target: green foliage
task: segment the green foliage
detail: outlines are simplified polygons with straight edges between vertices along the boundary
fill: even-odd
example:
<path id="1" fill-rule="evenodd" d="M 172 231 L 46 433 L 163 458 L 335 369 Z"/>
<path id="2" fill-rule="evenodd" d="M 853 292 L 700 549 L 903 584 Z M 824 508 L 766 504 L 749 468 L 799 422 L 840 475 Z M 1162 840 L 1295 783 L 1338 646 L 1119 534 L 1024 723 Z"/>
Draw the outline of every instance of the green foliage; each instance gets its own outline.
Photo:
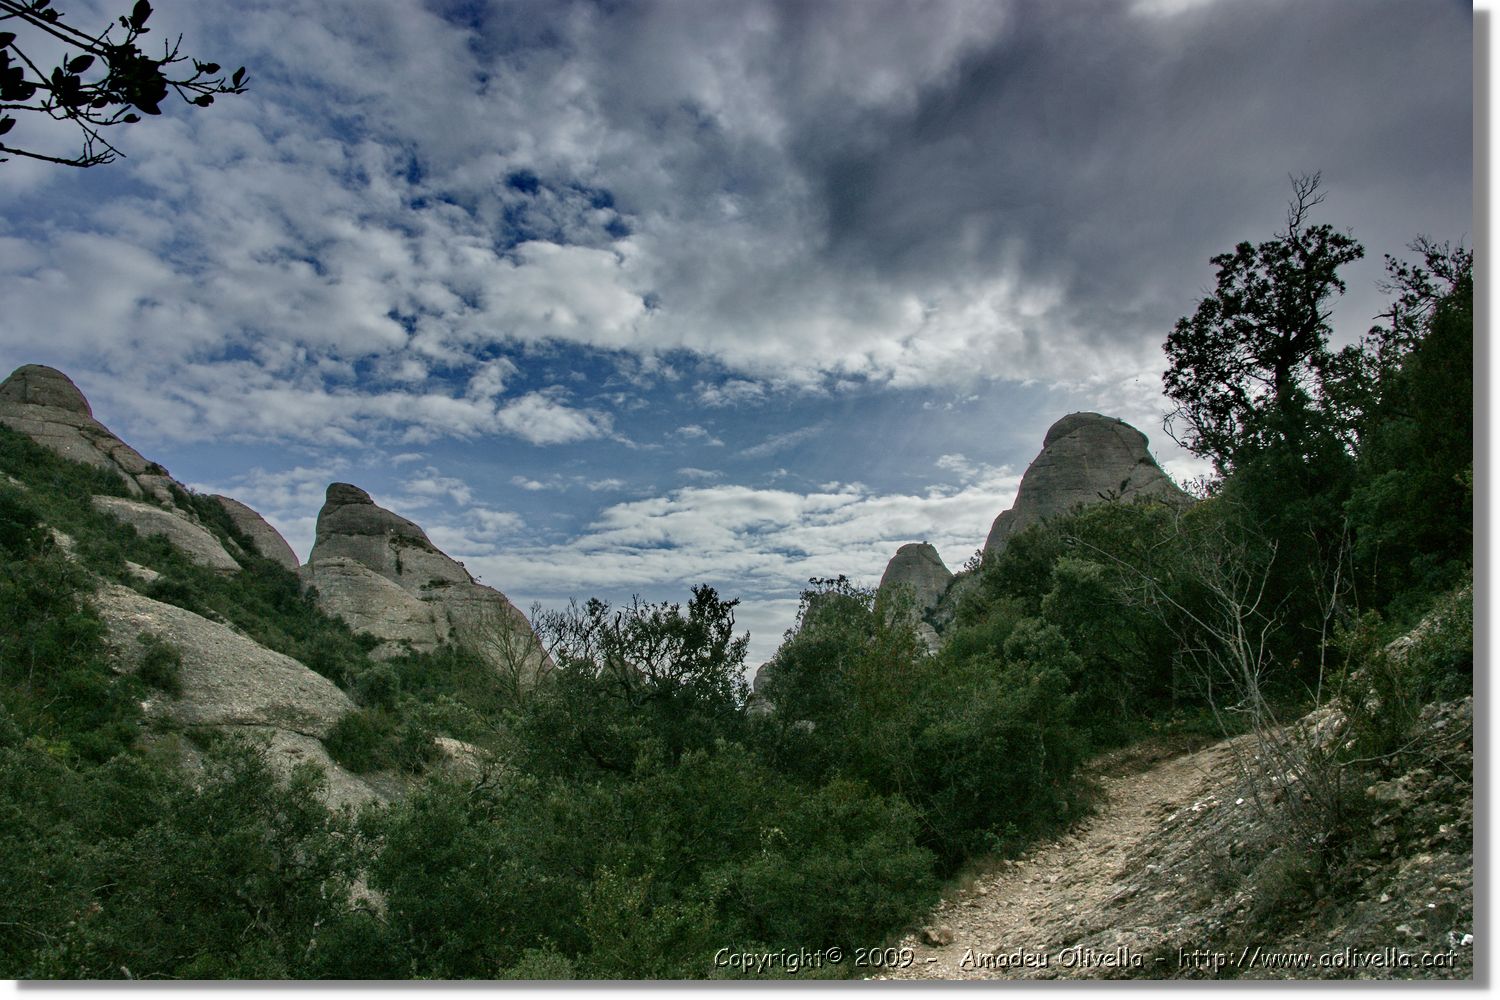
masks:
<path id="1" fill-rule="evenodd" d="M 352 687 L 362 704 L 372 707 L 390 709 L 394 707 L 401 692 L 401 677 L 389 663 L 375 663 L 356 676 Z"/>
<path id="2" fill-rule="evenodd" d="M 815 582 L 805 596 L 799 624 L 772 661 L 767 693 L 780 710 L 760 728 L 760 742 L 779 767 L 815 782 L 854 780 L 914 807 L 920 842 L 938 856 L 941 872 L 951 872 L 967 855 L 992 846 L 1009 830 L 1015 846 L 1076 814 L 1079 789 L 1070 783 L 1085 741 L 1074 726 L 1073 689 L 1082 665 L 1056 627 L 1014 613 L 1014 600 L 988 619 L 959 629 L 962 638 L 934 658 L 925 656 L 907 618 L 877 605 L 870 593 L 835 580 Z"/>
<path id="3" fill-rule="evenodd" d="M 657 743 L 674 761 L 688 751 L 711 746 L 718 739 L 739 739 L 745 723 L 744 704 L 748 693 L 743 666 L 749 636 L 734 636 L 734 601 L 722 601 L 712 587 L 695 587 L 686 609 L 675 603 L 648 604 L 638 601 L 618 610 L 599 600 L 543 618 L 538 624 L 559 665 L 546 684 L 512 715 L 510 750 L 523 765 L 540 773 L 589 775 L 601 770 L 615 774 L 631 773 L 642 744 Z"/>
<path id="4" fill-rule="evenodd" d="M 1429 595 L 1454 586 L 1472 562 L 1473 536 L 1473 283 L 1471 254 L 1419 243 L 1426 251 L 1427 263 L 1446 278 L 1446 287 L 1435 287 L 1424 269 L 1415 273 L 1394 260 L 1389 264 L 1404 294 L 1392 311 L 1398 318 L 1393 325 L 1406 331 L 1383 365 L 1384 376 L 1363 420 L 1358 477 L 1346 507 L 1355 538 L 1354 555 L 1366 592 L 1378 606 L 1396 602 L 1398 613 L 1408 614 Z"/>
<path id="5" fill-rule="evenodd" d="M 1169 365 L 1163 379 L 1167 395 L 1178 405 L 1173 417 L 1182 425 L 1181 443 L 1198 455 L 1211 458 L 1223 474 L 1270 448 L 1302 453 L 1309 438 L 1322 429 L 1319 381 L 1330 365 L 1327 299 L 1346 290 L 1338 269 L 1364 256 L 1358 242 L 1326 225 L 1310 225 L 1307 215 L 1321 200 L 1318 175 L 1296 178 L 1285 231 L 1257 245 L 1242 241 L 1233 251 L 1211 258 L 1217 270 L 1216 291 L 1201 301 L 1193 316 L 1181 318 L 1165 342 Z"/>
<path id="6" fill-rule="evenodd" d="M 433 709 L 404 698 L 394 710 L 378 707 L 361 708 L 346 714 L 336 723 L 323 743 L 331 757 L 342 766 L 356 774 L 379 770 L 394 770 L 407 773 L 418 773 L 437 756 L 433 737 L 450 733 L 452 729 L 433 724 Z"/>
<path id="7" fill-rule="evenodd" d="M 934 897 L 930 855 L 915 845 L 911 811 L 847 782 L 812 789 L 778 774 L 742 746 L 721 744 L 674 760 L 646 749 L 632 774 L 589 781 L 511 773 L 483 786 L 438 782 L 394 808 L 379 823 L 386 847 L 372 868 L 372 882 L 389 900 L 393 944 L 413 966 L 447 978 L 487 977 L 511 969 L 539 951 L 562 956 L 578 975 L 593 978 L 706 977 L 715 973 L 711 958 L 718 949 L 817 947 L 881 939 Z"/>
<path id="8" fill-rule="evenodd" d="M 11 523 L 28 527 L 16 537 L 17 547 L 0 560 L 0 703 L 12 724 L 60 757 L 103 761 L 128 747 L 138 732 L 142 683 L 138 678 L 117 676 L 110 668 L 104 644 L 105 627 L 88 601 L 89 580 L 36 526 L 40 520 L 28 501 L 12 496 Z"/>
<path id="9" fill-rule="evenodd" d="M 1433 701 L 1451 700 L 1473 692 L 1473 593 L 1471 584 L 1438 598 L 1409 636 L 1401 636 L 1372 611 L 1337 637 L 1346 661 L 1340 697 L 1350 722 L 1351 755 L 1360 760 L 1381 757 L 1401 748 L 1423 705 Z"/>
<path id="10" fill-rule="evenodd" d="M 77 770 L 44 752 L 27 748 L 0 749 L 0 878 L 8 888 L 0 897 L 0 973 L 13 978 L 300 978 L 320 975 L 342 928 L 361 919 L 349 900 L 349 888 L 367 847 L 340 818 L 329 814 L 315 798 L 316 778 L 306 771 L 280 782 L 255 747 L 225 739 L 208 753 L 202 778 L 191 782 L 176 768 L 150 758 L 123 754 L 104 767 Z"/>
<path id="11" fill-rule="evenodd" d="M 137 638 L 141 646 L 136 675 L 142 682 L 170 696 L 179 696 L 182 691 L 181 671 L 182 667 L 182 652 L 168 641 L 147 633 L 140 633 Z"/>

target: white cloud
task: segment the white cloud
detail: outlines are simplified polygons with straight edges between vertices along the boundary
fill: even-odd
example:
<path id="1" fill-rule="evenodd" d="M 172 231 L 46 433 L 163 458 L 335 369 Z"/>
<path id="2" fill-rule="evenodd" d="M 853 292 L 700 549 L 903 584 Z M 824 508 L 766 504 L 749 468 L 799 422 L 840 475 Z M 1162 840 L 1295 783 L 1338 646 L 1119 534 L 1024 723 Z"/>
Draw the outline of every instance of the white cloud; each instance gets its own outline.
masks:
<path id="1" fill-rule="evenodd" d="M 1336 11 L 1287 34 L 1277 5 L 1242 9 L 1197 0 L 1145 0 L 1089 16 L 970 0 L 936 6 L 822 3 L 796 12 L 773 4 L 487 6 L 479 28 L 407 0 L 216 4 L 157 13 L 163 28 L 252 64 L 253 90 L 201 113 L 171 113 L 130 133 L 119 189 L 9 166 L 29 201 L 0 216 L 7 327 L 40 338 L 51 362 L 116 378 L 137 376 L 140 388 L 183 385 L 150 406 L 173 435 L 198 440 L 238 429 L 326 443 L 359 441 L 372 427 L 420 441 L 494 426 L 494 408 L 459 413 L 450 423 L 433 372 L 449 372 L 465 401 L 500 405 L 501 426 L 537 443 L 567 443 L 609 432 L 598 417 L 503 395 L 517 374 L 495 349 L 564 343 L 620 352 L 622 377 L 633 386 L 681 378 L 675 351 L 713 360 L 729 378 L 697 381 L 691 390 L 704 407 L 762 403 L 769 393 L 865 384 L 950 388 L 957 394 L 981 380 L 1059 382 L 1083 372 L 1161 371 L 1155 346 L 1189 303 L 1179 290 L 1206 276 L 1204 260 L 1275 218 L 1290 135 L 1322 135 L 1349 178 L 1345 219 L 1383 237 L 1469 226 L 1467 160 L 1441 144 L 1402 156 L 1374 156 L 1405 123 L 1459 113 L 1470 27 L 1460 12 L 1349 21 Z M 1076 50 L 1095 56 L 1112 100 L 1097 100 L 1082 77 L 1075 98 L 1054 88 L 1073 71 Z M 1243 106 L 1190 79 L 1207 50 L 1235 77 Z M 335 398 L 300 403 L 250 390 L 261 376 Z M 1403 101 L 1373 114 L 1343 114 L 1363 93 L 1403 93 Z M 32 218 L 33 187 L 52 185 L 66 211 Z M 1174 93 L 1173 116 L 1123 114 Z M 1034 72 L 1010 79 L 992 69 L 1025 55 Z M 1341 85 L 1323 102 L 1304 101 L 1321 84 Z"/>
<path id="2" fill-rule="evenodd" d="M 531 392 L 506 405 L 495 414 L 496 423 L 505 430 L 534 444 L 545 445 L 566 443 L 604 436 L 610 432 L 610 421 L 607 415 L 573 409 L 540 392 Z"/>
<path id="3" fill-rule="evenodd" d="M 942 454 L 933 462 L 936 467 L 955 474 L 961 483 L 989 483 L 1008 480 L 1013 474 L 1009 466 L 996 466 L 985 463 L 973 461 L 961 453 Z"/>
<path id="4" fill-rule="evenodd" d="M 469 505 L 474 497 L 472 489 L 461 479 L 441 475 L 436 468 L 428 466 L 420 476 L 402 478 L 401 487 L 404 492 L 416 496 L 408 499 L 404 505 L 411 506 L 423 504 L 435 498 L 446 498 L 459 505 Z"/>
<path id="5" fill-rule="evenodd" d="M 674 434 L 686 441 L 692 442 L 711 447 L 722 447 L 725 443 L 699 424 L 690 424 L 678 428 Z"/>
<path id="6" fill-rule="evenodd" d="M 764 458 L 816 436 L 823 429 L 817 425 L 771 436 L 758 444 L 744 449 L 740 453 L 741 457 L 755 459 Z"/>
<path id="7" fill-rule="evenodd" d="M 722 407 L 762 400 L 766 395 L 766 388 L 762 383 L 738 378 L 731 378 L 718 385 L 701 381 L 693 386 L 699 402 L 703 405 L 711 407 Z"/>
<path id="8" fill-rule="evenodd" d="M 879 493 L 859 484 L 831 484 L 830 490 L 806 493 L 731 485 L 689 486 L 655 497 L 618 503 L 605 508 L 581 535 L 558 544 L 506 546 L 503 556 L 478 554 L 465 560 L 484 569 L 488 580 L 514 597 L 626 596 L 634 592 L 684 593 L 689 586 L 705 581 L 745 601 L 745 621 L 756 621 L 755 649 L 762 658 L 772 651 L 792 616 L 781 617 L 810 578 L 845 574 L 872 586 L 899 545 L 924 538 L 934 544 L 952 569 L 958 569 L 982 543 L 993 517 L 1012 503 L 1019 477 L 998 474 L 951 492 L 928 491 L 924 494 Z"/>
<path id="9" fill-rule="evenodd" d="M 517 375 L 519 371 L 516 365 L 507 359 L 501 358 L 485 362 L 477 366 L 470 376 L 466 395 L 475 399 L 491 400 L 504 393 L 507 380 Z"/>

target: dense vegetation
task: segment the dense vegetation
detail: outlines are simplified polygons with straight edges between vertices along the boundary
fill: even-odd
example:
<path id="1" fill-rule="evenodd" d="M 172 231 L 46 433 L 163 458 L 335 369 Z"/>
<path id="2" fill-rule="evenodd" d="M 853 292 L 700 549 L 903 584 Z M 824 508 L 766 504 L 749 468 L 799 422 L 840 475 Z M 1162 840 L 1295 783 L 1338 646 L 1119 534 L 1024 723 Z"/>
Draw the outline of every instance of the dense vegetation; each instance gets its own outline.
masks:
<path id="1" fill-rule="evenodd" d="M 1391 263 L 1394 303 L 1386 325 L 1337 355 L 1316 323 L 1297 360 L 1232 400 L 1241 409 L 1185 438 L 1220 472 L 1192 509 L 1104 502 L 1027 530 L 959 580 L 941 650 L 928 656 L 900 593 L 879 598 L 840 579 L 815 581 L 767 676 L 774 713 L 748 711 L 743 638 L 734 634 L 734 603 L 700 587 L 686 604 L 587 605 L 536 622 L 557 669 L 519 699 L 462 648 L 375 662 L 369 642 L 320 612 L 292 573 L 250 554 L 232 580 L 195 566 L 160 538 L 146 538 L 93 510 L 90 494 L 122 494 L 121 482 L 0 429 L 0 877 L 0 972 L 11 977 L 696 977 L 740 974 L 711 961 L 716 952 L 875 947 L 914 921 L 969 859 L 1017 850 L 1088 809 L 1082 763 L 1094 752 L 1155 732 L 1202 734 L 1264 723 L 1358 686 L 1358 754 L 1381 755 L 1423 702 L 1472 690 L 1472 278 L 1471 255 L 1422 243 L 1420 264 Z M 108 580 L 233 624 L 336 681 L 358 705 L 327 741 L 334 758 L 354 772 L 384 772 L 407 789 L 391 805 L 333 814 L 319 804 L 316 772 L 280 778 L 253 743 L 146 719 L 142 700 L 181 694 L 181 656 L 161 642 L 144 651 L 135 673 L 116 673 L 90 593 Z M 1222 414 L 1221 400 L 1190 397 L 1233 376 L 1220 371 L 1238 287 L 1266 260 L 1265 282 L 1286 281 L 1287 256 L 1248 245 L 1222 259 L 1222 299 L 1177 328 L 1183 413 Z M 471 772 L 435 766 L 434 734 L 476 743 L 488 763 Z M 1398 661 L 1380 650 L 1436 605 L 1440 620 L 1414 654 Z M 214 502 L 180 497 L 225 542 L 249 548 Z M 1330 295 L 1350 243 L 1321 231 L 1336 257 L 1317 288 Z M 1319 849 L 1349 842 L 1324 830 Z M 131 563 L 161 574 L 145 584 Z M 183 767 L 185 744 L 203 765 Z"/>

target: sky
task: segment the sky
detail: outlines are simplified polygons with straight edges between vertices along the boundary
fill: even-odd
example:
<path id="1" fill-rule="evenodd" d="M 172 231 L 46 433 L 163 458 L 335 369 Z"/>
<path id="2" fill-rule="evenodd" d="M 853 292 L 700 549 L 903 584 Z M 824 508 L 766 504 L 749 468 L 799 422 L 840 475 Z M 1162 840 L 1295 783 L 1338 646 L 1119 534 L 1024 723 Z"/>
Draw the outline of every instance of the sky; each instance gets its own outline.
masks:
<path id="1" fill-rule="evenodd" d="M 1381 255 L 1402 254 L 1417 235 L 1473 246 L 1473 11 L 1451 0 L 795 0 L 522 0 L 158 0 L 150 26 L 197 58 L 248 68 L 249 91 L 202 110 L 181 105 L 116 135 L 125 159 L 84 171 L 14 159 L 0 166 L 0 369 L 42 362 L 69 374 L 110 429 L 195 489 L 231 494 L 259 510 L 305 559 L 328 482 L 355 482 L 524 609 L 591 597 L 683 601 L 698 582 L 738 599 L 754 666 L 774 653 L 809 578 L 844 575 L 873 586 L 899 544 L 930 540 L 955 571 L 979 547 L 1056 418 L 1083 409 L 1121 417 L 1147 433 L 1159 462 L 1180 480 L 1206 470 L 1163 432 L 1163 340 L 1214 284 L 1210 257 L 1283 226 L 1291 176 L 1320 171 L 1326 196 L 1313 218 L 1352 233 L 1366 248 L 1333 315 L 1337 343 L 1358 338 L 1384 306 Z M 107 24 L 124 0 L 57 3 L 78 27 Z M 70 150 L 70 136 L 24 121 L 6 140 Z"/>

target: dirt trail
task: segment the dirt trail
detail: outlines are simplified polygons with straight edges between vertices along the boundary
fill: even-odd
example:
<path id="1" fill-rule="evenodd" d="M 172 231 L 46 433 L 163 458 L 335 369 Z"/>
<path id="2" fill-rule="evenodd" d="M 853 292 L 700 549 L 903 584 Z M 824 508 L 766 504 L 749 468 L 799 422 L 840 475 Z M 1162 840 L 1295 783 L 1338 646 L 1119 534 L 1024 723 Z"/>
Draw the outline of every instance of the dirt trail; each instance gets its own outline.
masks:
<path id="1" fill-rule="evenodd" d="M 1144 770 L 1105 764 L 1100 781 L 1103 798 L 1097 811 L 1060 839 L 1040 844 L 1020 860 L 1007 862 L 940 904 L 926 926 L 943 937 L 951 930 L 952 942 L 936 946 L 915 935 L 902 943 L 915 951 L 915 961 L 906 969 L 891 971 L 885 979 L 1001 979 L 1111 976 L 1120 973 L 1119 962 L 1153 962 L 1148 952 L 1161 937 L 1161 927 L 1119 926 L 1145 908 L 1161 916 L 1181 911 L 1183 886 L 1164 885 L 1157 878 L 1164 831 L 1181 828 L 1178 821 L 1221 806 L 1215 791 L 1231 783 L 1235 765 L 1230 743 L 1224 743 L 1150 763 Z M 1133 898 L 1155 887 L 1156 900 Z M 1150 967 L 1136 974 L 1153 975 Z"/>

